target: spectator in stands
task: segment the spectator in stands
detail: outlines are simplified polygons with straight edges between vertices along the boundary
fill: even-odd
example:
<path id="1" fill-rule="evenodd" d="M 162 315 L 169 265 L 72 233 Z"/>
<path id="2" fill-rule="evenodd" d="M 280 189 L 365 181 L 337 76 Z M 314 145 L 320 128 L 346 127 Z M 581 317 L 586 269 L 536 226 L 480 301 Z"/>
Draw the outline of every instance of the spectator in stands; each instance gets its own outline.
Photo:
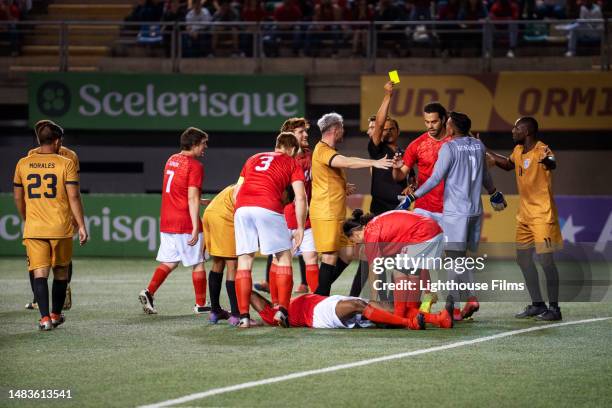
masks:
<path id="1" fill-rule="evenodd" d="M 565 8 L 566 0 L 544 0 L 540 1 L 536 8 L 536 14 L 539 19 L 549 18 L 552 19 L 565 19 Z M 574 0 L 574 4 L 576 1 Z"/>
<path id="2" fill-rule="evenodd" d="M 534 19 L 537 17 L 536 12 L 536 0 L 518 0 L 518 14 L 519 18 L 524 19 Z M 544 0 L 537 0 L 537 2 L 541 2 Z"/>
<path id="3" fill-rule="evenodd" d="M 271 20 L 271 13 L 267 10 L 263 0 L 245 0 L 241 9 L 241 19 L 245 22 L 255 22 L 260 23 Z M 242 33 L 240 35 L 240 46 L 241 52 L 250 57 L 254 56 L 253 43 L 253 36 L 257 29 L 255 26 L 246 26 Z M 268 33 L 269 29 L 269 25 L 266 24 L 261 26 L 264 48 L 268 47 L 270 45 L 271 37 Z"/>
<path id="4" fill-rule="evenodd" d="M 440 39 L 440 44 L 443 56 L 451 55 L 452 56 L 456 55 L 462 42 L 460 38 L 457 34 L 457 30 L 461 29 L 459 25 L 452 24 L 452 25 L 441 25 L 438 30 Z M 454 21 L 459 20 L 460 6 L 460 0 L 449 0 L 446 4 L 441 6 L 438 13 L 438 20 L 443 21 Z"/>
<path id="5" fill-rule="evenodd" d="M 366 0 L 357 0 L 353 1 L 349 10 L 349 20 L 357 22 L 371 22 L 374 17 L 374 7 Z M 353 55 L 366 55 L 368 36 L 368 26 L 358 27 L 354 26 L 353 30 L 352 49 Z"/>
<path id="6" fill-rule="evenodd" d="M 302 20 L 303 14 L 298 4 L 295 0 L 284 0 L 274 11 L 274 20 L 278 22 L 276 27 L 278 31 L 275 37 L 275 42 L 290 41 L 293 54 L 297 56 L 302 46 L 302 26 L 290 23 L 300 22 Z M 278 56 L 278 48 L 273 52 Z"/>
<path id="7" fill-rule="evenodd" d="M 595 43 L 601 41 L 601 37 L 603 28 L 601 23 L 582 21 L 583 20 L 603 19 L 603 15 L 600 7 L 591 0 L 584 0 L 584 2 L 581 6 L 579 20 L 574 24 L 569 27 L 568 40 L 568 50 L 565 55 L 569 57 L 575 56 L 578 41 L 588 43 Z"/>
<path id="8" fill-rule="evenodd" d="M 162 17 L 162 21 L 167 22 L 180 22 L 185 21 L 185 17 L 187 13 L 187 8 L 186 3 L 184 3 L 179 0 L 171 0 L 166 3 L 164 8 L 164 12 Z"/>
<path id="9" fill-rule="evenodd" d="M 239 56 L 238 39 L 238 27 L 219 26 L 214 28 L 212 40 L 213 44 L 213 52 L 217 53 L 219 50 L 219 43 L 222 41 L 226 41 L 231 49 L 232 56 Z M 219 0 L 219 8 L 213 16 L 213 22 L 235 22 L 239 21 L 239 14 L 231 7 L 230 0 Z"/>
<path id="10" fill-rule="evenodd" d="M 433 4 L 432 5 L 432 0 L 407 0 L 407 2 L 410 6 L 409 20 L 413 21 L 424 20 L 428 21 L 432 20 L 432 16 L 431 12 Z"/>
<path id="11" fill-rule="evenodd" d="M 0 25 L 0 39 L 4 39 L 9 42 L 11 56 L 16 56 L 20 54 L 19 32 L 16 24 L 13 24 L 20 20 L 21 14 L 20 10 L 13 0 L 0 0 L 0 21 L 6 21 L 13 22 L 12 24 Z"/>
<path id="12" fill-rule="evenodd" d="M 132 22 L 151 22 L 160 21 L 162 17 L 163 13 L 164 6 L 161 0 L 138 0 L 131 13 L 125 19 L 125 21 Z"/>
<path id="13" fill-rule="evenodd" d="M 488 15 L 487 10 L 482 0 L 463 0 L 459 11 L 458 18 L 461 21 L 484 21 Z M 464 45 L 472 46 L 477 45 L 480 49 L 482 46 L 482 41 L 483 37 L 482 35 L 481 26 L 469 24 L 462 24 L 461 28 L 463 31 L 460 37 Z"/>
<path id="14" fill-rule="evenodd" d="M 376 27 L 378 31 L 382 32 L 375 39 L 380 46 L 377 48 L 382 48 L 387 42 L 392 44 L 393 51 L 388 54 L 391 54 L 399 55 L 401 49 L 404 44 L 405 37 L 403 31 L 404 31 L 402 26 L 390 24 L 384 24 Z M 405 15 L 402 9 L 394 5 L 391 0 L 380 0 L 376 8 L 374 18 L 375 21 L 400 21 L 405 20 Z"/>
<path id="15" fill-rule="evenodd" d="M 187 24 L 186 28 L 186 32 L 183 36 L 184 46 L 183 48 L 185 57 L 195 57 L 203 55 L 208 55 L 210 52 L 210 37 L 208 33 L 209 26 L 203 24 L 211 22 L 212 18 L 207 8 L 202 8 L 202 4 L 201 0 L 193 0 L 191 9 L 187 14 L 185 18 Z"/>
<path id="16" fill-rule="evenodd" d="M 339 24 L 333 24 L 334 22 L 338 23 L 343 20 L 343 11 L 335 0 L 322 0 L 315 7 L 313 22 L 331 22 L 332 24 L 318 25 L 311 25 L 306 39 L 306 44 L 305 51 L 307 56 L 317 56 L 318 52 L 321 48 L 322 41 L 332 41 L 332 54 L 337 55 L 339 43 L 342 36 L 341 28 Z"/>
<path id="17" fill-rule="evenodd" d="M 509 21 L 518 20 L 519 16 L 519 9 L 517 3 L 512 0 L 495 0 L 489 12 L 489 17 L 494 21 Z M 489 33 L 488 38 L 488 53 L 492 52 L 494 38 L 494 33 L 496 30 L 507 29 L 508 33 L 508 50 L 506 56 L 509 58 L 514 58 L 514 52 L 517 44 L 518 34 L 518 27 L 517 23 L 510 23 L 507 25 L 493 25 L 493 33 Z"/>

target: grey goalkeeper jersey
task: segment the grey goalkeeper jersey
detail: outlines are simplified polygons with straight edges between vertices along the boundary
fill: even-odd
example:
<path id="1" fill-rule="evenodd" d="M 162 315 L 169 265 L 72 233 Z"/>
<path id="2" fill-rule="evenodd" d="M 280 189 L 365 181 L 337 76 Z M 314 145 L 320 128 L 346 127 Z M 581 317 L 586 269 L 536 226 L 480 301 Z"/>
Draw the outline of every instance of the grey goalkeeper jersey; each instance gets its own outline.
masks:
<path id="1" fill-rule="evenodd" d="M 493 183 L 487 168 L 485 157 L 486 148 L 481 141 L 472 137 L 467 136 L 454 138 L 443 145 L 439 151 L 432 175 L 425 183 L 416 190 L 415 196 L 420 198 L 444 180 L 444 208 L 443 213 L 450 215 L 473 216 L 482 214 L 481 191 L 483 185 L 489 192 L 493 187 Z"/>

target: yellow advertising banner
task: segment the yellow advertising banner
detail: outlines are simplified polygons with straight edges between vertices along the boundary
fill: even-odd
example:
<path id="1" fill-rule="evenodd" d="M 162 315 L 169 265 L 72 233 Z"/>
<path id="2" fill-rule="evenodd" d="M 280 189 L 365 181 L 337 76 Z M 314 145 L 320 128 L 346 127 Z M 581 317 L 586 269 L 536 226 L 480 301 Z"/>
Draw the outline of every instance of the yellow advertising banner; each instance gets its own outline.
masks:
<path id="1" fill-rule="evenodd" d="M 398 120 L 402 131 L 424 131 L 422 111 L 424 105 L 432 101 L 439 101 L 449 110 L 456 110 L 466 113 L 471 117 L 474 131 L 510 131 L 515 120 L 522 116 L 532 116 L 537 119 L 542 130 L 612 130 L 612 72 L 503 72 L 495 74 L 463 75 L 404 75 L 400 72 L 401 83 L 396 84 L 389 115 Z M 363 75 L 361 79 L 361 130 L 367 130 L 367 118 L 377 112 L 384 94 L 383 87 L 388 79 L 386 75 Z"/>

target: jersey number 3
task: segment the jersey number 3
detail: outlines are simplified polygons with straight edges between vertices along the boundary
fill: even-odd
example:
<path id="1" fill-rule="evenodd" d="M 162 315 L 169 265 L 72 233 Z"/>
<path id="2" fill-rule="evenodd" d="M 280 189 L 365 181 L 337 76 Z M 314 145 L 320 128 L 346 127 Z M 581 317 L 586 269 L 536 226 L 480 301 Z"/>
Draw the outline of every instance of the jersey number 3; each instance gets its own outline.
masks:
<path id="1" fill-rule="evenodd" d="M 255 170 L 260 172 L 267 171 L 275 157 L 271 156 L 262 156 L 260 159 L 260 163 L 259 165 L 255 167 Z"/>

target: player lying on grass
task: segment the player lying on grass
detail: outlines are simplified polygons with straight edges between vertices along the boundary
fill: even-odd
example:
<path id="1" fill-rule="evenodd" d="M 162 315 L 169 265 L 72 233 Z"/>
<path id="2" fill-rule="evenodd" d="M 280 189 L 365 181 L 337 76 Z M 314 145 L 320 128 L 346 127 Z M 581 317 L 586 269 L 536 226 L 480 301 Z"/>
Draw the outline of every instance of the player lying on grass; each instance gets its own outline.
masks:
<path id="1" fill-rule="evenodd" d="M 352 217 L 344 222 L 343 227 L 344 234 L 355 244 L 364 244 L 367 258 L 370 265 L 382 257 L 395 258 L 399 253 L 415 259 L 435 259 L 441 256 L 444 244 L 444 236 L 439 225 L 431 218 L 403 210 L 386 212 L 375 217 L 371 214 L 364 215 L 362 209 L 355 209 Z M 430 314 L 432 294 L 427 294 L 427 300 L 420 304 L 420 290 L 396 289 L 394 293 L 394 314 L 399 317 L 412 318 L 421 312 L 424 316 L 425 322 L 444 327 L 452 327 L 452 320 L 445 309 L 438 314 Z M 420 276 L 416 274 L 417 270 L 413 268 L 400 271 L 393 270 L 393 282 L 407 288 L 409 281 L 418 289 Z"/>
<path id="2" fill-rule="evenodd" d="M 361 298 L 337 295 L 327 296 L 312 294 L 305 294 L 292 299 L 289 308 L 289 327 L 307 327 L 323 329 L 370 327 L 371 323 L 403 327 L 413 330 L 423 330 L 427 319 L 424 313 L 416 313 L 409 317 L 401 317 L 385 309 L 383 304 Z M 264 322 L 270 325 L 278 325 L 274 317 L 278 310 L 272 303 L 256 292 L 251 293 L 251 305 L 259 314 Z M 438 314 L 436 324 L 440 327 L 448 328 L 452 327 L 451 313 L 453 309 L 452 299 L 451 298 L 444 311 Z"/>

